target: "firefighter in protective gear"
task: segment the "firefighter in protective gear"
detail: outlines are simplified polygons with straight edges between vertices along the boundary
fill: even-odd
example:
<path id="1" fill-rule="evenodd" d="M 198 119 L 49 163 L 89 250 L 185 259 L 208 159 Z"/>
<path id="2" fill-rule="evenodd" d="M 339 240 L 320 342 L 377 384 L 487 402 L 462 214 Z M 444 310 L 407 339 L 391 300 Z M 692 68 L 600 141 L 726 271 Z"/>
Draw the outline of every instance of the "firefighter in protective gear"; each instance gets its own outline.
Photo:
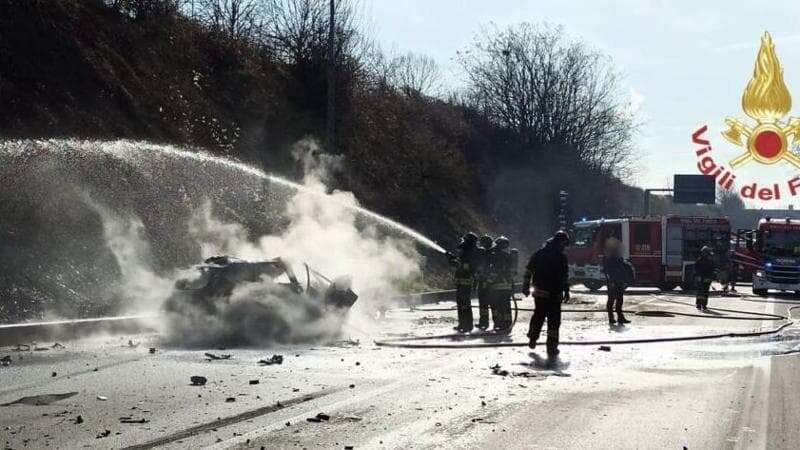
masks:
<path id="1" fill-rule="evenodd" d="M 479 321 L 477 328 L 484 330 L 488 329 L 490 318 L 490 306 L 491 302 L 488 278 L 490 273 L 490 255 L 494 241 L 492 237 L 485 235 L 480 237 L 478 251 L 479 249 L 480 261 L 477 277 L 477 288 L 479 304 Z"/>
<path id="2" fill-rule="evenodd" d="M 606 306 L 610 327 L 616 324 L 623 325 L 631 322 L 624 317 L 623 310 L 624 292 L 628 284 L 632 282 L 632 271 L 629 265 L 622 256 L 622 243 L 613 237 L 606 242 L 605 254 L 603 258 L 603 271 L 606 277 L 607 293 L 607 304 Z M 615 322 L 614 311 L 617 315 L 617 319 Z"/>
<path id="3" fill-rule="evenodd" d="M 477 244 L 479 239 L 476 234 L 469 232 L 464 235 L 458 247 L 457 253 L 451 256 L 451 263 L 455 269 L 454 275 L 456 288 L 456 298 L 458 318 L 458 326 L 454 328 L 460 332 L 470 332 L 473 327 L 473 319 L 471 301 L 472 288 L 475 281 L 476 272 L 480 263 L 479 252 Z"/>
<path id="4" fill-rule="evenodd" d="M 513 277 L 513 263 L 509 240 L 504 236 L 500 236 L 495 241 L 490 256 L 490 274 L 489 279 L 492 315 L 495 323 L 494 332 L 504 333 L 510 331 L 512 323 L 511 308 L 511 301 Z"/>
<path id="5" fill-rule="evenodd" d="M 694 267 L 694 277 L 696 293 L 696 306 L 698 310 L 708 311 L 707 309 L 710 285 L 714 278 L 715 266 L 713 259 L 713 252 L 710 247 L 705 246 L 701 249 L 699 258 L 696 261 Z"/>
<path id="6" fill-rule="evenodd" d="M 523 294 L 528 294 L 532 283 L 535 308 L 528 333 L 530 349 L 535 347 L 545 321 L 548 325 L 546 342 L 548 357 L 552 359 L 558 354 L 559 330 L 561 319 L 561 301 L 569 298 L 568 271 L 568 263 L 564 251 L 569 243 L 569 235 L 563 231 L 557 231 L 553 237 L 547 240 L 544 246 L 532 255 L 527 265 L 522 287 Z"/>

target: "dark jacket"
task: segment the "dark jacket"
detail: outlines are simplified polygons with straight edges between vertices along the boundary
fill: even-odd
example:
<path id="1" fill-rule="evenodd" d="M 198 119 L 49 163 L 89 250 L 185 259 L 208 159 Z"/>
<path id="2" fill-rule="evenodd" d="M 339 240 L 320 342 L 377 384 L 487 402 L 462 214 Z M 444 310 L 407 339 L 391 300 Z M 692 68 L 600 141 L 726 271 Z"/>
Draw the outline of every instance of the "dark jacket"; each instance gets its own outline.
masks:
<path id="1" fill-rule="evenodd" d="M 451 261 L 455 269 L 455 278 L 456 284 L 461 285 L 468 286 L 472 284 L 481 262 L 480 252 L 478 247 L 474 245 L 462 245 L 459 248 L 456 257 Z"/>
<path id="2" fill-rule="evenodd" d="M 508 289 L 512 289 L 513 276 L 512 269 L 512 259 L 510 249 L 500 250 L 494 247 L 489 253 L 488 263 L 489 265 L 489 274 L 488 279 L 492 289 L 504 290 Z"/>
<path id="3" fill-rule="evenodd" d="M 633 283 L 633 270 L 629 263 L 620 256 L 608 256 L 603 258 L 603 272 L 604 272 L 608 283 L 624 286 L 628 286 Z"/>
<path id="4" fill-rule="evenodd" d="M 569 273 L 567 257 L 555 242 L 548 240 L 546 244 L 532 255 L 526 267 L 527 272 L 532 274 L 533 284 L 535 290 L 539 290 L 547 292 L 552 297 L 560 297 L 564 292 L 568 290 L 568 279 Z"/>
<path id="5" fill-rule="evenodd" d="M 714 279 L 715 265 L 714 261 L 710 258 L 701 255 L 696 261 L 694 267 L 694 276 L 702 279 L 709 280 Z"/>

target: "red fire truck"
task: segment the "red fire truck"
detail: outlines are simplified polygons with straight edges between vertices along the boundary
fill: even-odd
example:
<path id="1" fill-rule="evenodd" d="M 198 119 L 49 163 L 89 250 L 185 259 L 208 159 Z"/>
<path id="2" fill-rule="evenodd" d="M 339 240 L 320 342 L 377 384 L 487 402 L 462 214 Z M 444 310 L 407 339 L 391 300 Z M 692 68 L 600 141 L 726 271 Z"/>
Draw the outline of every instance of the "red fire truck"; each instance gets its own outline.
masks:
<path id="1" fill-rule="evenodd" d="M 749 261 L 756 267 L 753 276 L 753 294 L 765 296 L 770 289 L 775 290 L 800 292 L 800 220 L 785 219 L 781 220 L 766 218 L 760 220 L 755 231 L 755 242 L 747 245 L 754 250 L 753 255 Z"/>
<path id="2" fill-rule="evenodd" d="M 665 290 L 671 290 L 678 286 L 686 290 L 691 288 L 693 276 L 693 266 L 701 248 L 707 245 L 713 248 L 718 265 L 726 261 L 730 245 L 730 221 L 726 218 L 688 217 L 677 216 L 649 217 L 593 220 L 574 223 L 573 243 L 567 251 L 570 268 L 570 279 L 572 284 L 583 284 L 590 290 L 597 290 L 606 283 L 602 268 L 602 260 L 605 243 L 609 238 L 616 238 L 623 244 L 624 258 L 630 259 L 635 271 L 634 286 L 655 287 Z"/>

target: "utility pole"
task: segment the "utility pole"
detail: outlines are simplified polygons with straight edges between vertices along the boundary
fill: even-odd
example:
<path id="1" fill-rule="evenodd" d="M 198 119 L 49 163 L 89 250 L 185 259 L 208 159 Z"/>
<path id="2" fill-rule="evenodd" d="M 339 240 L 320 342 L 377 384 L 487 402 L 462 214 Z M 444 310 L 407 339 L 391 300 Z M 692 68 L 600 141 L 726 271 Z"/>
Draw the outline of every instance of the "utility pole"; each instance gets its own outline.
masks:
<path id="1" fill-rule="evenodd" d="M 326 133 L 326 148 L 329 153 L 335 153 L 335 125 L 336 65 L 335 20 L 335 0 L 330 0 L 328 48 L 327 85 L 327 107 L 326 122 L 327 126 Z"/>
<path id="2" fill-rule="evenodd" d="M 567 205 L 569 195 L 567 191 L 561 190 L 559 193 L 559 213 L 558 217 L 560 230 L 568 230 L 567 217 Z"/>

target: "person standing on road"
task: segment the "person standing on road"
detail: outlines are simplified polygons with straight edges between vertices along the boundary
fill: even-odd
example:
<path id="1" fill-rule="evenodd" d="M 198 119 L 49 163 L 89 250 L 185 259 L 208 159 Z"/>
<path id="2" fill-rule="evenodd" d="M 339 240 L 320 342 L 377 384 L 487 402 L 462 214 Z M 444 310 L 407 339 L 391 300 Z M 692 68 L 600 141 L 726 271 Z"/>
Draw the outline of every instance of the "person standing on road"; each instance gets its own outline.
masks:
<path id="1" fill-rule="evenodd" d="M 458 318 L 458 326 L 454 328 L 459 332 L 466 333 L 471 331 L 473 327 L 473 319 L 471 301 L 472 288 L 475 281 L 475 275 L 479 262 L 479 253 L 477 245 L 478 239 L 476 234 L 469 232 L 463 236 L 458 248 L 457 254 L 450 256 L 450 262 L 455 268 L 454 279 L 456 287 L 456 298 Z"/>
<path id="2" fill-rule="evenodd" d="M 530 348 L 535 348 L 545 321 L 547 321 L 547 352 L 550 359 L 554 358 L 558 355 L 559 333 L 561 318 L 561 301 L 569 299 L 568 270 L 568 263 L 564 250 L 569 244 L 569 237 L 566 232 L 560 230 L 551 238 L 547 240 L 544 246 L 532 255 L 527 265 L 522 285 L 523 296 L 528 294 L 532 283 L 535 306 L 535 310 L 531 320 L 528 335 Z"/>
<path id="3" fill-rule="evenodd" d="M 493 238 L 487 235 L 482 235 L 479 240 L 479 265 L 476 277 L 476 285 L 478 294 L 479 308 L 479 321 L 476 327 L 483 330 L 489 329 L 490 315 L 490 306 L 491 302 L 488 278 L 491 269 L 490 262 L 490 256 L 494 241 Z M 496 320 L 496 317 L 492 320 Z"/>
<path id="4" fill-rule="evenodd" d="M 513 277 L 512 256 L 510 246 L 510 241 L 504 236 L 500 236 L 495 241 L 491 252 L 490 261 L 491 272 L 490 279 L 490 292 L 492 307 L 492 314 L 495 325 L 494 331 L 500 333 L 506 333 L 510 331 L 512 323 L 511 308 L 511 301 Z"/>
<path id="5" fill-rule="evenodd" d="M 723 289 L 724 292 L 736 292 L 736 285 L 738 281 L 739 264 L 734 259 L 735 255 L 732 251 L 729 257 L 727 276 L 724 288 Z"/>
<path id="6" fill-rule="evenodd" d="M 632 281 L 632 268 L 629 263 L 625 261 L 622 255 L 622 244 L 617 240 L 612 238 L 607 241 L 606 246 L 606 251 L 603 260 L 603 270 L 606 278 L 607 290 L 607 304 L 606 306 L 610 327 L 616 324 L 623 325 L 631 322 L 624 317 L 623 310 L 624 292 L 626 288 Z M 614 312 L 617 312 L 617 320 L 614 319 Z"/>
<path id="7" fill-rule="evenodd" d="M 713 259 L 713 252 L 710 247 L 705 246 L 701 249 L 699 258 L 696 261 L 694 267 L 694 277 L 696 292 L 696 306 L 698 310 L 707 311 L 707 309 L 710 285 L 714 278 L 715 266 Z"/>

